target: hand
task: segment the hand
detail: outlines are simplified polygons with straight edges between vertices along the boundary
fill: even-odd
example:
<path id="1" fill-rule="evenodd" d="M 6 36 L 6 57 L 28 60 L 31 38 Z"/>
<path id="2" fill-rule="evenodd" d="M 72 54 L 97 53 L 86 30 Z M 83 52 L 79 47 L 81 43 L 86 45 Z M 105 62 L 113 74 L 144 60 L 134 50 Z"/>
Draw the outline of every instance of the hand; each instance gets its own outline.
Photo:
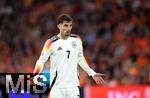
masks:
<path id="1" fill-rule="evenodd" d="M 103 80 L 102 76 L 104 76 L 104 74 L 98 73 L 96 73 L 93 77 L 93 78 L 97 85 L 98 84 L 104 84 L 104 80 Z"/>

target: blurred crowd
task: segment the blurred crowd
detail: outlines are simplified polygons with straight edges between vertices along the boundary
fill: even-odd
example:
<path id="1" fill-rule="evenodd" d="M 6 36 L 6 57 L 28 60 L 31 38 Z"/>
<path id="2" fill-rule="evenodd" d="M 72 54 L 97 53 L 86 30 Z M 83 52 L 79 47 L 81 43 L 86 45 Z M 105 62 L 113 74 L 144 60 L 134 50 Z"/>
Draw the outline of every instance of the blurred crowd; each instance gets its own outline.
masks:
<path id="1" fill-rule="evenodd" d="M 111 86 L 126 84 L 150 84 L 150 0 L 61 0 L 61 2 L 58 0 L 0 0 L 0 72 L 2 73 L 11 72 L 9 73 L 18 72 L 32 72 L 34 68 L 36 61 L 40 55 L 43 46 L 46 40 L 59 33 L 56 24 L 56 17 L 61 13 L 67 13 L 71 15 L 74 20 L 72 33 L 80 35 L 83 41 L 84 47 L 84 53 L 87 60 L 89 64 L 96 72 L 100 72 L 105 74 L 104 78 L 107 84 Z M 93 83 L 92 79 L 87 78 L 87 74 L 86 74 L 81 71 L 80 76 L 81 85 L 84 85 Z M 45 66 L 48 67 L 48 62 Z"/>

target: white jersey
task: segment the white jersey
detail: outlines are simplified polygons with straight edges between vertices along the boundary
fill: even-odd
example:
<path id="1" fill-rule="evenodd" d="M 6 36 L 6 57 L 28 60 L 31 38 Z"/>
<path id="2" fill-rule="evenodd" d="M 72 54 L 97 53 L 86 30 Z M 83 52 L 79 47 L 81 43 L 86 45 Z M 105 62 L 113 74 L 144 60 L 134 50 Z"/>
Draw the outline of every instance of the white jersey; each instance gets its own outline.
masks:
<path id="1" fill-rule="evenodd" d="M 50 76 L 51 74 L 50 80 L 53 80 L 56 75 L 56 71 L 57 73 L 57 75 L 56 80 L 54 84 L 55 87 L 63 88 L 79 86 L 78 71 L 77 69 L 78 63 L 89 76 L 92 76 L 96 74 L 88 65 L 83 55 L 83 51 L 82 42 L 79 36 L 71 34 L 67 39 L 61 39 L 57 36 L 52 37 L 52 38 L 47 40 L 42 51 L 41 55 L 36 64 L 36 72 L 41 72 L 42 68 L 43 68 L 44 64 L 50 56 L 50 65 L 51 63 L 50 72 Z"/>

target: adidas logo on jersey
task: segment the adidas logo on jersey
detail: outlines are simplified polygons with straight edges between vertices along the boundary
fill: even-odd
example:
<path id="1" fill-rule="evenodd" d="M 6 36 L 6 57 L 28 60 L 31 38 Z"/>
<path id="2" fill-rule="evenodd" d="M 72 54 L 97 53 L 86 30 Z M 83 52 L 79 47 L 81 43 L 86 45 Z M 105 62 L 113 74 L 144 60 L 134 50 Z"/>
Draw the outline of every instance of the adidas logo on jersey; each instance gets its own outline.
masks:
<path id="1" fill-rule="evenodd" d="M 57 50 L 58 51 L 63 49 L 61 48 L 60 46 Z"/>

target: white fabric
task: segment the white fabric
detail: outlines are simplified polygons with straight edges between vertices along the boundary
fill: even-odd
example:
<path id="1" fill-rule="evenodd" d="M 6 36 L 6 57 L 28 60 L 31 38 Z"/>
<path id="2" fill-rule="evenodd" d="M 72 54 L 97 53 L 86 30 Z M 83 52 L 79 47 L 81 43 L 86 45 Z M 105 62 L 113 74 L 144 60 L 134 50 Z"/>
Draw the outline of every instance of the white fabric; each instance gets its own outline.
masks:
<path id="1" fill-rule="evenodd" d="M 82 44 L 81 40 L 77 37 L 69 37 L 69 38 L 65 40 L 63 39 L 58 39 L 58 40 L 51 43 L 51 45 L 47 51 L 44 51 L 44 53 L 41 53 L 41 55 L 38 61 L 37 60 L 37 64 L 40 64 L 41 68 L 43 68 L 44 64 L 49 57 L 50 55 L 50 60 L 51 66 L 50 70 L 51 74 L 51 79 L 52 81 L 55 76 L 56 70 L 58 74 L 56 80 L 54 84 L 54 87 L 65 88 L 71 87 L 75 87 L 79 86 L 78 74 L 77 65 L 78 67 L 78 63 L 89 76 L 92 76 L 96 74 L 88 65 L 85 60 L 84 56 L 83 55 L 83 51 Z M 59 97 L 58 97 L 56 98 L 61 98 Z"/>
<path id="2" fill-rule="evenodd" d="M 50 93 L 50 98 L 80 98 L 80 96 L 78 87 L 68 88 L 59 88 L 53 87 Z"/>

